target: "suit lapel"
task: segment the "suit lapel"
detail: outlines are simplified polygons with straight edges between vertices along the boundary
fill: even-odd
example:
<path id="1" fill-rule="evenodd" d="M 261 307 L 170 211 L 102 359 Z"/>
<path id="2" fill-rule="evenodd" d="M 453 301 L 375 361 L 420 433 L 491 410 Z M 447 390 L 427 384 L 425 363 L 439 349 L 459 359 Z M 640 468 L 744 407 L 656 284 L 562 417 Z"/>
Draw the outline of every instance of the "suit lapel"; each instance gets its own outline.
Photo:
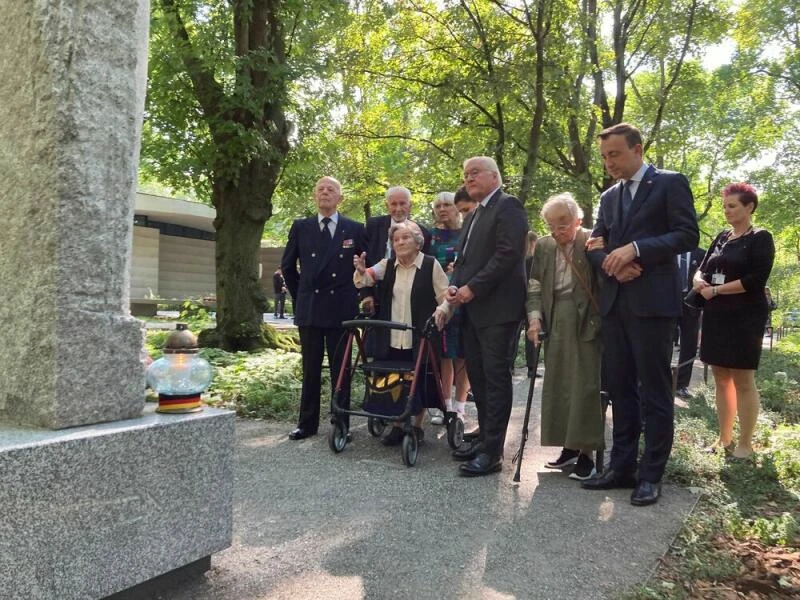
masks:
<path id="1" fill-rule="evenodd" d="M 547 243 L 544 243 L 542 276 L 540 281 L 541 289 L 541 304 L 545 327 L 549 327 L 552 319 L 552 300 L 554 293 L 556 266 L 556 255 L 558 251 L 557 244 L 552 236 L 546 238 Z"/>
<path id="2" fill-rule="evenodd" d="M 480 237 L 482 231 L 492 222 L 490 217 L 493 211 L 496 209 L 497 201 L 502 192 L 499 188 L 492 196 L 484 207 L 480 208 L 481 213 L 480 216 L 475 223 L 473 230 L 470 234 L 470 237 L 474 237 L 477 232 Z M 478 208 L 476 210 L 472 219 L 477 217 Z"/>
<path id="3" fill-rule="evenodd" d="M 459 252 L 459 262 L 463 258 L 474 253 L 475 249 L 474 243 L 480 239 L 482 229 L 491 221 L 489 219 L 490 211 L 494 210 L 497 199 L 501 193 L 499 189 L 490 199 L 485 206 L 478 205 L 471 215 L 469 221 L 464 227 L 466 232 L 461 241 Z M 464 253 L 464 243 L 468 252 Z"/>

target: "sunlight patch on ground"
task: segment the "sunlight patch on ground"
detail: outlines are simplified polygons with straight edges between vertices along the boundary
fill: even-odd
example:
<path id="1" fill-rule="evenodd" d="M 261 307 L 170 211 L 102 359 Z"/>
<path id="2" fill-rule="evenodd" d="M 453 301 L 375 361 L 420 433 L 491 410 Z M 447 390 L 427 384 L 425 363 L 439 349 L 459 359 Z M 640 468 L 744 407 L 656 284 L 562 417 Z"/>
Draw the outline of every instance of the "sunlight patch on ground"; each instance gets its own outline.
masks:
<path id="1" fill-rule="evenodd" d="M 282 434 L 283 435 L 275 435 L 269 436 L 265 435 L 247 440 L 243 442 L 243 445 L 249 448 L 259 448 L 257 449 L 272 448 L 278 446 L 280 443 L 288 440 L 287 436 Z"/>
<path id="2" fill-rule="evenodd" d="M 296 599 L 305 599 L 318 598 L 328 600 L 357 600 L 365 598 L 366 594 L 362 576 L 335 576 L 323 571 L 307 572 L 283 582 L 272 592 L 259 598 L 265 600 Z"/>
<path id="3" fill-rule="evenodd" d="M 615 504 L 613 500 L 607 497 L 600 505 L 598 511 L 598 516 L 599 520 L 604 522 L 609 521 L 613 518 L 615 510 Z"/>

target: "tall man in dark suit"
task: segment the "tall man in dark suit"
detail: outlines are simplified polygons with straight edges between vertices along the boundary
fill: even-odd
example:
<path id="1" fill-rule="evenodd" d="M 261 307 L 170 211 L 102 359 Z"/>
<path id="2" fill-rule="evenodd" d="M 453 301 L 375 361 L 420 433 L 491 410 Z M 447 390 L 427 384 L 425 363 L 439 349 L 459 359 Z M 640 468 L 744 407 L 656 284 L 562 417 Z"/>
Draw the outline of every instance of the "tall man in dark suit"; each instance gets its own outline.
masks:
<path id="1" fill-rule="evenodd" d="M 681 309 L 681 314 L 678 320 L 678 327 L 680 344 L 679 359 L 679 365 L 676 384 L 676 394 L 682 398 L 689 398 L 690 394 L 688 389 L 691 379 L 694 360 L 697 353 L 698 336 L 701 310 L 682 304 Z M 705 251 L 698 247 L 690 251 L 680 253 L 677 258 L 679 272 L 682 285 L 682 300 L 692 288 L 692 280 L 705 255 Z"/>
<path id="2" fill-rule="evenodd" d="M 392 250 L 388 235 L 389 230 L 393 223 L 402 223 L 409 219 L 412 207 L 411 192 L 407 188 L 400 186 L 392 186 L 387 190 L 385 199 L 388 214 L 369 218 L 366 223 L 364 230 L 364 236 L 362 244 L 367 254 L 366 263 L 368 267 L 373 266 L 382 259 L 391 257 Z M 375 312 L 374 298 L 380 285 L 362 288 L 359 292 L 360 296 L 363 300 L 364 309 L 368 312 Z M 430 251 L 431 235 L 427 229 L 418 224 L 423 234 L 424 242 L 421 250 L 425 255 Z"/>
<path id="3" fill-rule="evenodd" d="M 463 476 L 478 476 L 500 471 L 502 467 L 504 442 L 512 404 L 512 371 L 519 324 L 524 315 L 525 289 L 524 257 L 527 231 L 527 215 L 519 200 L 501 191 L 502 181 L 498 168 L 493 158 L 478 156 L 464 162 L 464 179 L 467 193 L 480 203 L 464 224 L 464 234 L 448 292 L 448 302 L 462 306 L 462 334 L 467 370 L 477 408 L 480 434 L 470 445 L 453 453 L 454 459 L 467 461 L 459 467 Z"/>
<path id="4" fill-rule="evenodd" d="M 342 199 L 341 184 L 333 177 L 322 177 L 315 185 L 314 196 L 318 211 L 318 215 L 293 221 L 282 259 L 281 269 L 294 305 L 294 322 L 298 326 L 301 345 L 303 376 L 300 412 L 297 428 L 288 435 L 291 440 L 300 440 L 316 434 L 319 426 L 323 352 L 327 349 L 330 368 L 332 394 L 342 363 L 344 350 L 342 321 L 354 318 L 358 309 L 358 297 L 353 282 L 353 257 L 361 254 L 362 225 L 339 214 L 337 208 Z M 338 403 L 345 408 L 350 408 L 349 381 L 345 385 L 345 393 Z"/>
<path id="5" fill-rule="evenodd" d="M 641 133 L 634 126 L 623 123 L 600 132 L 600 150 L 608 175 L 620 181 L 602 194 L 593 238 L 602 238 L 604 246 L 589 252 L 589 260 L 605 275 L 601 293 L 602 335 L 607 385 L 613 408 L 613 443 L 610 468 L 598 477 L 582 482 L 581 486 L 588 489 L 635 488 L 630 503 L 639 506 L 656 503 L 661 493 L 661 479 L 672 447 L 674 428 L 674 402 L 671 390 L 672 339 L 676 319 L 681 313 L 681 284 L 676 259 L 677 254 L 697 247 L 699 235 L 692 195 L 687 179 L 679 173 L 658 170 L 644 163 Z M 643 428 L 646 447 L 637 468 L 638 448 Z"/>

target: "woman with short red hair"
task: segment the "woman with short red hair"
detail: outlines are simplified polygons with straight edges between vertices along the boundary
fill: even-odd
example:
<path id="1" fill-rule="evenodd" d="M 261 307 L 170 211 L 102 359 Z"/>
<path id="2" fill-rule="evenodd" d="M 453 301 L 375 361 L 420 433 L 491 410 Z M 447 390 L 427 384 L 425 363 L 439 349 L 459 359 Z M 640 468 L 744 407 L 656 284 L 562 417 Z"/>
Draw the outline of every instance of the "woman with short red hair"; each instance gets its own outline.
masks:
<path id="1" fill-rule="evenodd" d="M 718 234 L 695 275 L 693 287 L 705 299 L 700 354 L 701 360 L 712 367 L 716 388 L 715 396 L 720 430 L 719 438 L 710 450 L 722 449 L 731 457 L 739 459 L 748 458 L 753 454 L 752 439 L 759 410 L 759 397 L 754 375 L 759 363 L 764 333 L 769 313 L 765 287 L 773 265 L 775 250 L 772 236 L 767 230 L 754 227 L 751 217 L 759 202 L 756 190 L 747 183 L 734 183 L 725 187 L 722 194 L 724 216 L 731 227 Z M 737 413 L 739 418 L 739 437 L 737 445 L 733 441 L 733 428 Z"/>

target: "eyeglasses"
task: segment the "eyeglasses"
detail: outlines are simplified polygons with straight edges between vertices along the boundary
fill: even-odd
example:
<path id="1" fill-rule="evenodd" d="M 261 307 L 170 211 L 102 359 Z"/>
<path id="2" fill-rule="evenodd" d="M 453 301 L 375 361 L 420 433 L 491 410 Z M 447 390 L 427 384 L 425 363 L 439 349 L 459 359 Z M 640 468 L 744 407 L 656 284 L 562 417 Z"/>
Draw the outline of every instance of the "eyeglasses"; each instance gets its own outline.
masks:
<path id="1" fill-rule="evenodd" d="M 487 171 L 486 169 L 471 169 L 473 170 L 466 171 L 464 172 L 463 177 L 464 181 L 475 178 L 481 173 Z"/>
<path id="2" fill-rule="evenodd" d="M 562 225 L 553 225 L 547 222 L 547 226 L 550 231 L 554 233 L 562 233 L 566 232 L 570 229 L 571 225 L 570 224 Z"/>

